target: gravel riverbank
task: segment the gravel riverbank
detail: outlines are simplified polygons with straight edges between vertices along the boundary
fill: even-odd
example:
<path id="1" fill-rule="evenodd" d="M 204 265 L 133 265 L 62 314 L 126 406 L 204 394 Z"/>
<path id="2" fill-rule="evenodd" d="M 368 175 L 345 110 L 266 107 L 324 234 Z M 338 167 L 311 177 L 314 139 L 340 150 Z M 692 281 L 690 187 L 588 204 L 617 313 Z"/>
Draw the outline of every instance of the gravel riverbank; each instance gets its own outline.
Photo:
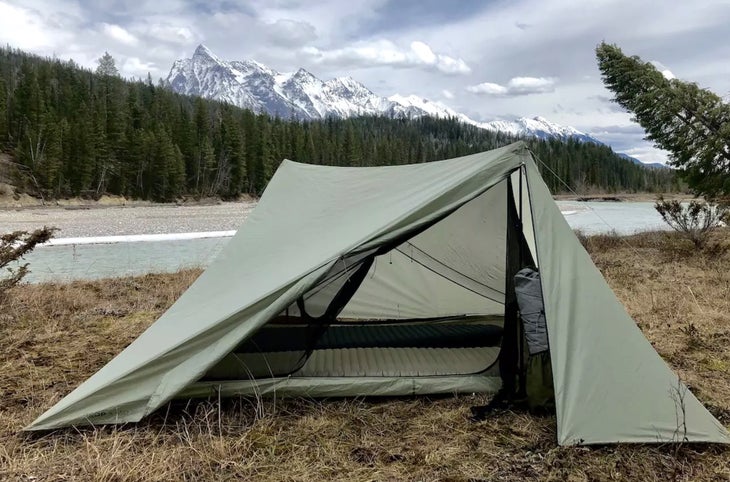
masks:
<path id="1" fill-rule="evenodd" d="M 11 209 L 0 210 L 0 234 L 19 230 L 31 230 L 44 226 L 54 226 L 60 229 L 55 238 L 105 236 L 142 234 L 164 234 L 173 233 L 236 230 L 257 203 L 251 201 L 247 202 L 229 202 L 211 205 L 186 205 L 120 206 L 81 208 L 47 207 L 15 210 Z"/>

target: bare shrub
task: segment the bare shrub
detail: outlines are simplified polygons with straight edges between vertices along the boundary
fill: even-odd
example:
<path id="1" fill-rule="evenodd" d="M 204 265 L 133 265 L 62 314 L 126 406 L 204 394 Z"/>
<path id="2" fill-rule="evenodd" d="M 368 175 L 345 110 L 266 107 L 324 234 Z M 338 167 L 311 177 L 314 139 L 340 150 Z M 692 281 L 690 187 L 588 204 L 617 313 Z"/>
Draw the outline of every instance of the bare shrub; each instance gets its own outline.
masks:
<path id="1" fill-rule="evenodd" d="M 8 272 L 5 278 L 0 278 L 0 302 L 4 298 L 7 291 L 21 281 L 28 271 L 28 263 L 18 265 L 17 267 L 12 267 L 11 264 L 22 259 L 25 255 L 31 252 L 37 245 L 42 244 L 50 240 L 56 228 L 50 228 L 45 226 L 32 232 L 21 231 L 17 231 L 0 236 L 0 269 L 5 268 Z"/>
<path id="2" fill-rule="evenodd" d="M 670 227 L 679 232 L 693 243 L 696 249 L 701 249 L 705 246 L 710 232 L 715 228 L 720 226 L 728 213 L 727 208 L 702 201 L 694 200 L 683 206 L 678 200 L 666 200 L 660 196 L 655 204 L 655 208 Z"/>
<path id="3" fill-rule="evenodd" d="M 687 348 L 693 350 L 700 349 L 704 347 L 704 340 L 701 333 L 696 324 L 692 322 L 688 322 L 685 326 L 679 328 L 682 333 L 687 337 Z"/>

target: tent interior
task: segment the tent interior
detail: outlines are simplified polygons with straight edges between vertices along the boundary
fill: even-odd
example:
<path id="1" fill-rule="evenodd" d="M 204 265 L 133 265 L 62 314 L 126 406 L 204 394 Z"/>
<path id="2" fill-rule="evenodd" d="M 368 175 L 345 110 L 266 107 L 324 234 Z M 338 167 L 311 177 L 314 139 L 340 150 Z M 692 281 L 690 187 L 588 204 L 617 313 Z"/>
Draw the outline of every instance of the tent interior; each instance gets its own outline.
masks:
<path id="1" fill-rule="evenodd" d="M 236 392 L 256 391 L 257 382 L 279 378 L 378 377 L 418 378 L 431 377 L 449 377 L 452 383 L 425 391 L 474 392 L 495 391 L 501 386 L 500 369 L 504 377 L 504 359 L 518 360 L 516 337 L 506 332 L 516 329 L 516 309 L 512 310 L 514 296 L 513 275 L 524 265 L 536 265 L 532 221 L 524 173 L 521 167 L 503 180 L 443 218 L 388 245 L 350 254 L 340 260 L 311 289 L 233 350 L 205 373 L 198 384 L 236 384 Z"/>

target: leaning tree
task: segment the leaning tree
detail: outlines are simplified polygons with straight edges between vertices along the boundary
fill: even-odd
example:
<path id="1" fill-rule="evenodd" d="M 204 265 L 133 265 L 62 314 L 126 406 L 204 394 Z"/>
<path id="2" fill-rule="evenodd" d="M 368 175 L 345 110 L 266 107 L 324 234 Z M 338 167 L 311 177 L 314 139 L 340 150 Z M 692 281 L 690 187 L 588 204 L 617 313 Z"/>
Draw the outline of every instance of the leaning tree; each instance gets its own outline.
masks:
<path id="1" fill-rule="evenodd" d="M 642 61 L 638 56 L 626 56 L 619 47 L 603 42 L 596 49 L 598 64 L 605 84 L 615 95 L 615 101 L 633 114 L 634 118 L 646 131 L 648 140 L 653 141 L 656 146 L 669 152 L 671 165 L 675 167 L 694 193 L 715 200 L 730 198 L 730 105 L 714 93 L 693 83 L 667 77 L 650 63 Z"/>

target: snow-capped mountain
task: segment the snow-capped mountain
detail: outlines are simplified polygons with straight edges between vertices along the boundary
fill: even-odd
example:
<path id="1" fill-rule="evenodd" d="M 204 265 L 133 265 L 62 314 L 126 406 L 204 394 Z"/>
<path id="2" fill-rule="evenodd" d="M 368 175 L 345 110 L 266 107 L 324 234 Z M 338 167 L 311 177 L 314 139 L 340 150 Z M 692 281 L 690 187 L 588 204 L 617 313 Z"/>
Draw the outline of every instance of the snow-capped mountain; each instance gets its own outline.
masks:
<path id="1" fill-rule="evenodd" d="M 528 136 L 537 137 L 542 139 L 553 138 L 567 139 L 572 138 L 585 142 L 590 142 L 598 144 L 602 144 L 600 141 L 570 126 L 564 126 L 551 122 L 540 116 L 532 118 L 522 118 L 507 121 L 499 120 L 479 124 L 480 127 L 491 130 L 499 131 L 518 136 Z"/>
<path id="2" fill-rule="evenodd" d="M 203 45 L 199 45 L 191 58 L 176 60 L 165 82 L 176 92 L 223 101 L 245 108 L 286 118 L 317 119 L 329 116 L 343 117 L 384 113 L 390 106 L 390 102 L 378 96 L 350 77 L 343 77 L 322 81 L 304 69 L 291 73 L 279 73 L 256 61 L 223 61 Z"/>
<path id="3" fill-rule="evenodd" d="M 531 136 L 541 138 L 574 138 L 587 142 L 601 143 L 590 136 L 571 127 L 558 125 L 541 117 L 479 122 L 442 104 L 413 95 L 409 96 L 394 95 L 386 98 L 377 95 L 350 77 L 341 77 L 323 81 L 304 69 L 291 73 L 279 73 L 256 61 L 224 61 L 203 45 L 199 45 L 191 58 L 178 60 L 173 65 L 166 82 L 175 92 L 223 101 L 256 111 L 287 118 L 319 119 L 331 116 L 342 118 L 359 115 L 383 115 L 414 118 L 428 116 L 447 118 L 452 117 L 484 129 L 503 132 L 518 136 Z"/>
<path id="4" fill-rule="evenodd" d="M 431 101 L 427 99 L 414 95 L 406 96 L 396 94 L 386 98 L 390 104 L 389 108 L 384 113 L 393 117 L 405 117 L 414 118 L 426 115 L 428 116 L 444 118 L 455 118 L 461 121 L 470 124 L 476 125 L 480 124 L 467 116 L 452 109 L 438 102 Z"/>

